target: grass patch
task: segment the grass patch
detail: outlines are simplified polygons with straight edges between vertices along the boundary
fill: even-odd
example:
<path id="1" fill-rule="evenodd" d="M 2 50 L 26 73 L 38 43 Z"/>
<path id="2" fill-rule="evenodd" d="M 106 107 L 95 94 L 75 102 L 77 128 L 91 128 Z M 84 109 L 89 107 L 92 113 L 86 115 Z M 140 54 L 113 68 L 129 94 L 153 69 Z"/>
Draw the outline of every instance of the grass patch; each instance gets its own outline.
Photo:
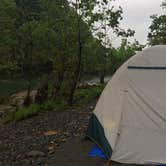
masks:
<path id="1" fill-rule="evenodd" d="M 7 113 L 4 117 L 4 122 L 7 123 L 13 121 L 18 121 L 26 119 L 38 114 L 41 110 L 47 110 L 49 111 L 54 110 L 59 111 L 66 110 L 70 107 L 63 101 L 48 101 L 44 102 L 42 105 L 36 104 L 32 104 L 28 107 L 24 107 L 14 111 L 10 112 Z"/>
<path id="2" fill-rule="evenodd" d="M 99 97 L 103 90 L 106 84 L 101 85 L 100 83 L 100 85 L 92 87 L 85 89 L 77 89 L 75 93 L 75 98 L 76 102 L 75 105 L 78 106 L 82 106 L 87 104 L 94 99 L 97 99 L 95 98 Z"/>
<path id="3" fill-rule="evenodd" d="M 7 113 L 4 118 L 5 123 L 6 122 L 17 121 L 21 120 L 26 119 L 35 115 L 40 111 L 40 106 L 37 104 L 32 104 L 28 107 L 24 107 L 12 112 Z"/>

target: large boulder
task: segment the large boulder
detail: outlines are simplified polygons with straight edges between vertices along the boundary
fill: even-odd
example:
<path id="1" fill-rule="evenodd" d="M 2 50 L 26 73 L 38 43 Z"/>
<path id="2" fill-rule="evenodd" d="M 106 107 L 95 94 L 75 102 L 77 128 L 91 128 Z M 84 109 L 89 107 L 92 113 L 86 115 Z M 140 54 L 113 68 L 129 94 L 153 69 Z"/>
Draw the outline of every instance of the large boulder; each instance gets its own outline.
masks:
<path id="1" fill-rule="evenodd" d="M 24 103 L 25 97 L 26 99 L 27 91 L 22 91 L 24 92 L 20 92 L 12 95 L 9 100 L 10 105 L 18 107 L 22 107 Z M 36 90 L 32 90 L 30 94 L 30 96 L 33 103 L 35 101 L 35 97 L 37 92 Z"/>

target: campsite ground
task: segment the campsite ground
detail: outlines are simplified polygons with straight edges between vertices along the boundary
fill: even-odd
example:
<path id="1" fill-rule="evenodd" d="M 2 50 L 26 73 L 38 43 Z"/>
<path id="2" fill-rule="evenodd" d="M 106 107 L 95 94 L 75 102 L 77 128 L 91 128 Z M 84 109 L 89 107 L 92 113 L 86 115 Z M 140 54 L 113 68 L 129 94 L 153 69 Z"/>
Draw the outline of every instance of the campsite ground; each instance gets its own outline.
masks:
<path id="1" fill-rule="evenodd" d="M 43 112 L 39 113 L 39 115 L 26 120 L 21 121 L 16 123 L 13 122 L 8 124 L 4 124 L 0 120 L 0 135 L 1 133 L 0 142 L 0 166 L 30 166 L 28 165 L 37 166 L 39 165 L 44 166 L 94 166 L 100 166 L 104 165 L 105 161 L 98 158 L 90 158 L 87 156 L 89 151 L 93 145 L 91 142 L 83 141 L 84 136 L 88 123 L 89 119 L 91 115 L 96 102 L 92 102 L 87 106 L 83 109 L 78 110 L 71 110 L 64 112 L 55 112 L 57 111 Z M 112 163 L 111 166 L 117 166 L 121 164 Z"/>
<path id="2" fill-rule="evenodd" d="M 48 160 L 48 165 L 65 166 L 108 166 L 105 161 L 99 158 L 91 158 L 86 155 L 88 154 L 90 147 L 94 146 L 92 145 L 94 144 L 88 141 L 82 141 L 79 137 L 75 137 L 75 138 L 70 140 L 57 149 L 55 156 L 51 156 L 53 157 Z M 122 164 L 111 162 L 110 166 L 135 166 L 137 165 Z"/>

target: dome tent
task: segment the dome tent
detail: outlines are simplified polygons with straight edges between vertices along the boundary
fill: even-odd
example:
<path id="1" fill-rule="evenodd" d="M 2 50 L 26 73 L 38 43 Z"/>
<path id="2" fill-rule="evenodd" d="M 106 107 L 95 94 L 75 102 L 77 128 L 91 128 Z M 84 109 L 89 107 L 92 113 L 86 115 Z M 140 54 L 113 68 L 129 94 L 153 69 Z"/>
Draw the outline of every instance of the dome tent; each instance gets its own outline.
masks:
<path id="1" fill-rule="evenodd" d="M 145 164 L 153 164 L 155 163 L 166 164 L 166 88 L 166 46 L 162 45 L 158 46 L 154 46 L 138 53 L 121 66 L 119 70 L 116 72 L 103 91 L 90 120 L 87 135 L 91 139 L 96 143 L 105 154 L 107 158 L 120 163 Z"/>

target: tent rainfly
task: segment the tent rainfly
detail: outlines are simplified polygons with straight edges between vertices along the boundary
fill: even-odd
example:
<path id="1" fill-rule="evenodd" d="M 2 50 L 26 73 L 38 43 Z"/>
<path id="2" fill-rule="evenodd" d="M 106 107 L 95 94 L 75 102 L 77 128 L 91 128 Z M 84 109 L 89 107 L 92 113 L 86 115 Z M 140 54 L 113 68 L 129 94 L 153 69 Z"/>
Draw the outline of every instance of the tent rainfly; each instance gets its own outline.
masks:
<path id="1" fill-rule="evenodd" d="M 87 132 L 87 136 L 94 141 L 107 157 L 107 158 L 120 163 L 145 164 L 166 164 L 166 46 L 162 45 L 154 46 L 138 53 L 121 66 L 119 70 L 114 75 L 105 88 L 97 104 L 92 117 L 90 120 Z"/>

